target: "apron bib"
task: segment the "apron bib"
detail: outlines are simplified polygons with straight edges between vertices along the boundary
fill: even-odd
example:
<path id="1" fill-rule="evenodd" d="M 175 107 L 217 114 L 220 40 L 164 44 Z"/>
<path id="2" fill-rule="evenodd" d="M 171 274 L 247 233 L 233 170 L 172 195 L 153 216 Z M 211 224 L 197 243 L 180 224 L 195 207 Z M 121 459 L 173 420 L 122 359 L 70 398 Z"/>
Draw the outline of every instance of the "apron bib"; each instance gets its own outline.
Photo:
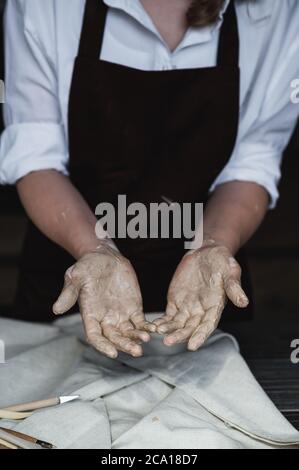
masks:
<path id="1" fill-rule="evenodd" d="M 229 4 L 220 34 L 216 67 L 163 71 L 144 71 L 100 60 L 108 8 L 102 0 L 87 0 L 86 4 L 78 54 L 75 63 L 69 102 L 69 123 L 70 177 L 93 211 L 99 203 L 106 202 L 113 204 L 117 213 L 118 195 L 126 195 L 127 204 L 138 202 L 149 208 L 151 203 L 162 203 L 165 197 L 180 204 L 206 202 L 211 185 L 229 160 L 235 145 L 239 120 L 239 98 L 240 86 L 238 26 L 234 2 Z M 42 321 L 54 320 L 51 308 L 61 289 L 65 271 L 74 261 L 66 252 L 45 237 L 30 223 L 21 261 L 21 272 L 15 310 L 18 318 Z M 142 293 L 145 312 L 162 311 L 166 308 L 167 291 L 174 272 L 185 252 L 183 239 L 136 239 L 115 237 L 115 241 L 122 254 L 130 260 L 136 270 Z M 244 258 L 241 252 L 237 257 L 243 268 L 243 285 L 249 295 L 251 290 Z M 228 304 L 223 318 L 236 315 L 238 319 L 247 315 Z"/>

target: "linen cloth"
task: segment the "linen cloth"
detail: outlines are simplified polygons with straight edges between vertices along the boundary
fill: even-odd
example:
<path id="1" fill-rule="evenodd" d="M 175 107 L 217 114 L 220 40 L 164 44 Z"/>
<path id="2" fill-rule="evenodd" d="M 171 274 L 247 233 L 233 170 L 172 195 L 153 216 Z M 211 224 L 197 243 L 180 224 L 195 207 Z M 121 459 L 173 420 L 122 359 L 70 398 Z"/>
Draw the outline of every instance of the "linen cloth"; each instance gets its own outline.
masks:
<path id="1" fill-rule="evenodd" d="M 299 434 L 280 413 L 258 385 L 240 354 L 236 340 L 231 336 L 218 330 L 198 352 L 188 352 L 183 344 L 170 349 L 163 345 L 160 335 L 153 335 L 152 341 L 144 346 L 145 355 L 135 360 L 122 352 L 117 360 L 105 358 L 86 344 L 80 315 L 60 319 L 52 325 L 29 324 L 0 318 L 0 338 L 5 342 L 6 363 L 0 365 L 0 409 L 16 404 L 63 395 L 81 395 L 78 401 L 34 412 L 31 416 L 22 421 L 0 420 L 0 426 L 14 429 L 52 443 L 59 449 L 253 449 L 277 448 L 283 446 L 294 446 L 299 444 Z M 25 444 L 24 448 L 35 448 L 33 444 Z"/>

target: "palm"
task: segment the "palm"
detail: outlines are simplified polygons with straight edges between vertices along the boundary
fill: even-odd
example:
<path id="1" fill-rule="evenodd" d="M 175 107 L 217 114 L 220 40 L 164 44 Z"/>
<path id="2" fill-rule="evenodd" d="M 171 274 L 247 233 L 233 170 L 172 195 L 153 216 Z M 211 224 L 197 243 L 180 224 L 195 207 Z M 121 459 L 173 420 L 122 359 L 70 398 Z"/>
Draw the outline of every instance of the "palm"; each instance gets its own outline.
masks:
<path id="1" fill-rule="evenodd" d="M 165 316 L 155 322 L 159 333 L 166 334 L 164 341 L 166 345 L 172 345 L 176 343 L 188 341 L 188 348 L 193 350 L 201 346 L 216 328 L 218 324 L 226 302 L 227 296 L 239 307 L 247 306 L 247 298 L 240 285 L 241 269 L 226 248 L 216 246 L 206 248 L 185 256 L 177 269 L 169 288 L 168 297 L 168 304 Z"/>
<path id="2" fill-rule="evenodd" d="M 135 273 L 129 261 L 110 248 L 106 247 L 96 252 L 86 255 L 66 272 L 64 289 L 54 307 L 55 314 L 65 313 L 78 300 L 87 338 L 91 345 L 101 352 L 111 357 L 117 357 L 118 351 L 123 351 L 134 356 L 142 356 L 142 349 L 140 345 L 141 341 L 149 341 L 150 337 L 146 331 L 155 331 L 155 326 L 146 322 L 143 312 L 141 293 Z"/>

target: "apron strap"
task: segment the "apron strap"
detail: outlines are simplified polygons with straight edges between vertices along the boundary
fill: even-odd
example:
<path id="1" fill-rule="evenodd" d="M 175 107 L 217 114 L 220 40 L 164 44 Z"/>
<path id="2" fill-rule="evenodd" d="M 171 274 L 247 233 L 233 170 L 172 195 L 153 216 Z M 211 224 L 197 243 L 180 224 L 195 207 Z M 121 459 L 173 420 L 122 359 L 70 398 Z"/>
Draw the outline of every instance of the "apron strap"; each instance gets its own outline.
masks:
<path id="1" fill-rule="evenodd" d="M 235 4 L 235 0 L 230 0 L 230 3 L 224 15 L 224 19 L 222 27 L 220 33 L 218 51 L 217 66 L 239 66 L 239 36 L 238 23 Z"/>
<path id="2" fill-rule="evenodd" d="M 108 7 L 103 0 L 86 0 L 85 10 L 79 48 L 79 57 L 99 60 L 104 36 Z M 230 3 L 224 17 L 223 24 L 220 33 L 217 62 L 218 66 L 239 66 L 239 37 L 238 24 L 234 0 L 230 0 Z"/>
<path id="3" fill-rule="evenodd" d="M 99 59 L 101 51 L 104 35 L 108 7 L 103 0 L 86 0 L 85 10 L 81 35 L 78 55 L 82 58 Z"/>

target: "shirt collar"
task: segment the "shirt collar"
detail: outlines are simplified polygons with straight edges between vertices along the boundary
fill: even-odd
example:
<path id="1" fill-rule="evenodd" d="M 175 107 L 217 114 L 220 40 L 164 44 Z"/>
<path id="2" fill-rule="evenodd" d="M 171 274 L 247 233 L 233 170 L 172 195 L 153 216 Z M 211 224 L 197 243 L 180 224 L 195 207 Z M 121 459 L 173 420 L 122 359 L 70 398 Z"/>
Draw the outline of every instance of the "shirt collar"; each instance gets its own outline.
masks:
<path id="1" fill-rule="evenodd" d="M 214 36 L 222 26 L 225 13 L 231 0 L 225 0 L 225 1 L 219 13 L 219 17 L 215 23 L 206 27 L 199 28 L 195 27 L 190 27 L 187 32 L 184 39 L 179 47 L 182 48 L 202 43 L 208 42 L 212 40 Z"/>
<path id="2" fill-rule="evenodd" d="M 150 17 L 146 12 L 143 7 L 139 0 L 103 0 L 105 4 L 112 8 L 119 9 L 127 13 L 127 14 L 135 19 L 145 27 L 157 35 L 157 30 Z"/>
<path id="3" fill-rule="evenodd" d="M 219 14 L 218 20 L 212 25 L 200 28 L 195 27 L 191 27 L 187 30 L 186 34 L 181 43 L 178 47 L 177 50 L 190 46 L 211 41 L 214 35 L 220 28 L 223 22 L 224 15 L 231 0 L 225 0 Z M 103 0 L 106 5 L 112 8 L 116 8 L 124 11 L 139 22 L 144 26 L 162 39 L 153 22 L 150 17 L 145 11 L 139 0 Z"/>

